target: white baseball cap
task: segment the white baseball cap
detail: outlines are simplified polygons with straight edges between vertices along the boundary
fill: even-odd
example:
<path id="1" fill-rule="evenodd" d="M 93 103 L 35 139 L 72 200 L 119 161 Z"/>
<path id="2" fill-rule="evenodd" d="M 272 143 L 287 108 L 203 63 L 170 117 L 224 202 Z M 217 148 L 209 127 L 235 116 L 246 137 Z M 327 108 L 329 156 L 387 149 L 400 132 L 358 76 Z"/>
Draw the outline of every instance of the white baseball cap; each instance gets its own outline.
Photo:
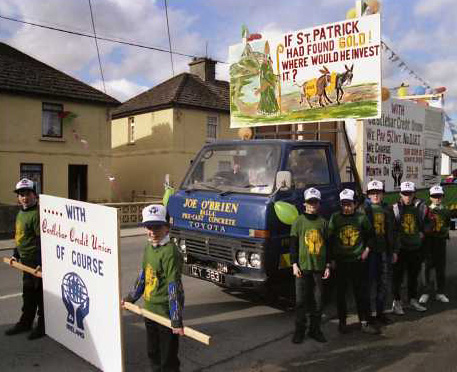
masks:
<path id="1" fill-rule="evenodd" d="M 429 191 L 430 195 L 430 196 L 435 195 L 444 195 L 444 191 L 442 187 L 439 185 L 434 185 L 436 186 L 432 186 Z"/>
<path id="2" fill-rule="evenodd" d="M 414 182 L 406 181 L 404 182 L 402 182 L 400 186 L 400 192 L 414 192 L 416 191 Z"/>
<path id="3" fill-rule="evenodd" d="M 376 190 L 378 191 L 382 191 L 384 190 L 384 186 L 382 182 L 377 180 L 373 180 L 369 182 L 367 186 L 367 191 L 372 191 Z"/>
<path id="4" fill-rule="evenodd" d="M 305 201 L 313 199 L 316 199 L 321 200 L 321 195 L 320 191 L 315 188 L 309 188 L 304 191 L 304 197 Z"/>
<path id="5" fill-rule="evenodd" d="M 355 194 L 353 190 L 349 189 L 345 189 L 339 194 L 340 200 L 341 201 L 346 200 L 350 201 L 354 201 L 354 196 Z"/>
<path id="6" fill-rule="evenodd" d="M 35 192 L 35 187 L 34 182 L 26 178 L 24 178 L 20 180 L 16 185 L 14 192 L 18 193 L 19 191 L 26 190 L 30 190 Z"/>
<path id="7" fill-rule="evenodd" d="M 166 207 L 162 205 L 158 204 L 153 204 L 146 207 L 142 210 L 142 221 L 141 225 L 145 227 L 155 226 L 160 225 L 164 225 L 168 223 L 167 218 L 167 214 Z"/>

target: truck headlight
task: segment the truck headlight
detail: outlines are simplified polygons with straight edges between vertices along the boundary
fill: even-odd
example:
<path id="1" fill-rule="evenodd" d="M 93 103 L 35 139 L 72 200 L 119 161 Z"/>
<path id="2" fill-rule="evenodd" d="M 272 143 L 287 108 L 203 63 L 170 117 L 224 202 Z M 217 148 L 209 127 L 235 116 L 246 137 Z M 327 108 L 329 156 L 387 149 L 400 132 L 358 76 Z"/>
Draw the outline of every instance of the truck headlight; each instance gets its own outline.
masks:
<path id="1" fill-rule="evenodd" d="M 241 266 L 246 266 L 247 262 L 247 255 L 245 251 L 237 251 L 236 253 L 235 260 L 236 258 L 236 263 Z"/>
<path id="2" fill-rule="evenodd" d="M 186 243 L 185 239 L 181 239 L 179 242 L 179 249 L 180 249 L 182 253 L 186 253 Z"/>
<path id="3" fill-rule="evenodd" d="M 259 253 L 250 253 L 248 257 L 249 266 L 257 269 L 261 267 L 261 257 Z"/>

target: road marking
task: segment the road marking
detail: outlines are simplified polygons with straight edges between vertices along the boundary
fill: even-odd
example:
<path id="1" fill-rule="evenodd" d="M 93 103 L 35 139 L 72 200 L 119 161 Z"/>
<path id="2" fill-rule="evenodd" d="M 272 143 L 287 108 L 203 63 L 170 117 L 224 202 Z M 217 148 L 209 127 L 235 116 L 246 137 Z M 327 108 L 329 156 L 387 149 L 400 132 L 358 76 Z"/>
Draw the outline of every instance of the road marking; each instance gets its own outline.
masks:
<path id="1" fill-rule="evenodd" d="M 1 300 L 17 297 L 22 295 L 22 293 L 16 293 L 14 294 L 7 295 L 3 296 L 0 296 L 0 300 Z"/>

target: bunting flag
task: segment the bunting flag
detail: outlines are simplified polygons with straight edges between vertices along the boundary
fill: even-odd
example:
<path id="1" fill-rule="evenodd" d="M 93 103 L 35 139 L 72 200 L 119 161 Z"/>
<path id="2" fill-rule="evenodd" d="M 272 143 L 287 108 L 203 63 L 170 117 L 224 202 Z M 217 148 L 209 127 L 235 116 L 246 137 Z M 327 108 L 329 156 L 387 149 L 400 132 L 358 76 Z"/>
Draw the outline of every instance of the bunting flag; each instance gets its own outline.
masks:
<path id="1" fill-rule="evenodd" d="M 413 76 L 416 80 L 420 81 L 426 88 L 431 89 L 432 89 L 430 85 L 417 75 L 414 70 L 411 69 L 400 57 L 397 53 L 383 41 L 381 41 L 382 49 L 390 53 L 388 60 L 396 64 L 399 69 L 403 72 L 407 72 L 409 76 Z"/>

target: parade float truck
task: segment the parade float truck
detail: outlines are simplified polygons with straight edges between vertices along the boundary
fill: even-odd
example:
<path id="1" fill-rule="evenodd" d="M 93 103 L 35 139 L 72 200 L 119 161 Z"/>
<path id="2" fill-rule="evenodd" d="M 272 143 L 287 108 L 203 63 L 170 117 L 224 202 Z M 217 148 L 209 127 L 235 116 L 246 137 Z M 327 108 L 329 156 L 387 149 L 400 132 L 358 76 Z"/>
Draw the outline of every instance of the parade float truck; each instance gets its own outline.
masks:
<path id="1" fill-rule="evenodd" d="M 339 208 L 338 192 L 347 187 L 354 189 L 360 197 L 364 189 L 362 185 L 374 178 L 384 181 L 387 195 L 398 194 L 400 183 L 406 180 L 413 180 L 419 189 L 427 190 L 431 185 L 440 183 L 441 141 L 444 124 L 442 109 L 424 106 L 407 100 L 390 99 L 383 102 L 381 118 L 376 120 L 359 120 L 353 123 L 354 129 L 347 130 L 344 122 L 335 122 L 335 126 L 342 125 L 340 132 L 343 138 L 338 144 L 321 141 L 266 139 L 219 141 L 205 145 L 195 158 L 178 190 L 169 199 L 168 208 L 171 219 L 171 234 L 184 256 L 184 273 L 225 287 L 240 288 L 259 288 L 286 276 L 291 277 L 289 249 L 290 226 L 297 214 L 303 212 L 303 191 L 309 187 L 317 187 L 322 193 L 321 213 L 327 218 Z M 355 182 L 342 182 L 340 174 L 341 169 L 351 169 Z M 341 151 L 350 147 L 352 151 Z"/>
<path id="2" fill-rule="evenodd" d="M 269 288 L 266 284 L 274 283 L 285 275 L 290 277 L 289 236 L 291 223 L 303 209 L 305 187 L 315 186 L 322 192 L 321 212 L 327 217 L 338 208 L 338 193 L 348 185 L 343 185 L 338 172 L 337 163 L 331 142 L 318 141 L 263 140 L 213 142 L 204 146 L 193 161 L 179 189 L 168 201 L 172 236 L 184 256 L 184 273 L 225 287 L 238 288 Z"/>

